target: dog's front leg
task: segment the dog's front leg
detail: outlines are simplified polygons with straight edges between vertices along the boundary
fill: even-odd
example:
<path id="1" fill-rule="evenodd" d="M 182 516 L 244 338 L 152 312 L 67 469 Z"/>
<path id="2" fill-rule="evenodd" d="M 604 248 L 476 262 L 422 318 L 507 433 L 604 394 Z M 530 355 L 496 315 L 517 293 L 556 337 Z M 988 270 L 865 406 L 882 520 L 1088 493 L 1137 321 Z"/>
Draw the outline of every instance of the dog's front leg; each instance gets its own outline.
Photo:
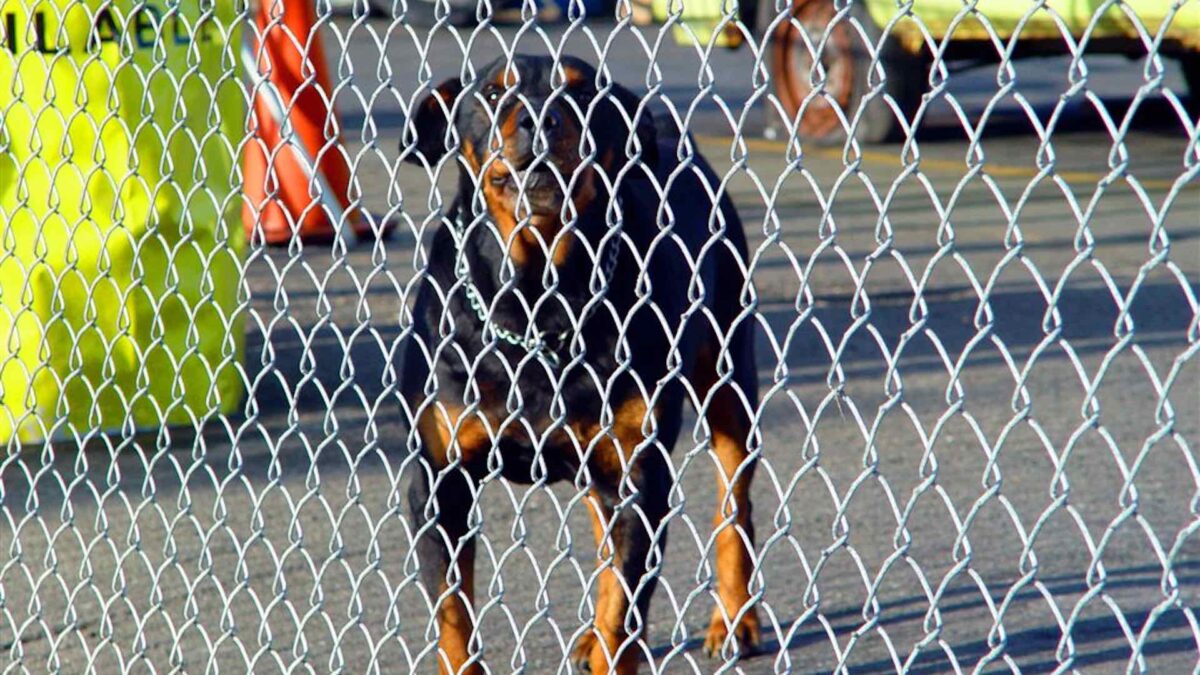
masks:
<path id="1" fill-rule="evenodd" d="M 480 666 L 478 648 L 473 654 L 471 647 L 475 623 L 473 606 L 474 588 L 475 538 L 468 535 L 468 516 L 472 499 L 467 478 L 461 470 L 451 470 L 434 477 L 434 486 L 430 486 L 430 475 L 422 470 L 409 487 L 409 504 L 421 577 L 427 591 L 436 603 L 439 672 L 446 674 L 473 675 L 483 672 Z"/>
<path id="2" fill-rule="evenodd" d="M 653 569 L 656 561 L 662 561 L 662 553 L 651 556 L 652 550 L 666 546 L 666 532 L 658 528 L 666 511 L 665 494 L 616 505 L 617 500 L 595 489 L 589 503 L 600 561 L 595 622 L 590 633 L 585 634 L 576 650 L 576 661 L 594 675 L 631 675 L 637 672 L 640 653 L 638 642 L 647 638 L 650 601 L 657 584 L 657 571 Z"/>
<path id="3" fill-rule="evenodd" d="M 426 412 L 418 426 L 422 443 L 422 458 L 409 489 L 409 512 L 422 581 L 427 591 L 436 603 L 436 624 L 438 635 L 438 663 L 441 674 L 476 675 L 483 672 L 473 606 L 474 588 L 475 539 L 470 527 L 470 515 L 474 506 L 471 471 L 492 443 L 480 416 L 463 416 L 461 409 L 439 406 Z"/>
<path id="4" fill-rule="evenodd" d="M 599 439 L 588 463 L 595 484 L 587 501 L 591 512 L 598 555 L 598 587 L 594 625 L 578 640 L 572 659 L 582 668 L 595 675 L 609 674 L 631 675 L 637 672 L 640 653 L 639 643 L 647 639 L 650 601 L 655 589 L 666 543 L 666 528 L 662 526 L 668 507 L 671 475 L 663 449 L 656 443 L 645 443 L 642 424 L 645 407 L 637 401 L 622 406 L 609 437 Z M 594 437 L 595 429 L 584 435 Z"/>

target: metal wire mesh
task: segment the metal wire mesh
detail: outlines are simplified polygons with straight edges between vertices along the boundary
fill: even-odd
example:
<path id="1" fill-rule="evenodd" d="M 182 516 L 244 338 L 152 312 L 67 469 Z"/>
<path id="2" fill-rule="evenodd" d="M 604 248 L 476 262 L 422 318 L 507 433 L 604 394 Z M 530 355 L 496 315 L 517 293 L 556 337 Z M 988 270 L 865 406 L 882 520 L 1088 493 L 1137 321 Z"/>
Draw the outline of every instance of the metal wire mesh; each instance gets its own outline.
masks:
<path id="1" fill-rule="evenodd" d="M 860 2 L 721 4 L 715 31 L 669 2 L 658 25 L 635 25 L 628 1 L 602 16 L 573 1 L 555 24 L 535 4 L 355 3 L 344 12 L 316 3 L 325 54 L 311 53 L 311 35 L 290 36 L 306 55 L 328 59 L 331 115 L 306 163 L 337 154 L 350 170 L 349 204 L 339 204 L 319 178 L 304 188 L 333 225 L 333 242 L 266 246 L 260 226 L 241 234 L 241 158 L 262 122 L 254 97 L 272 95 L 262 54 L 243 51 L 270 26 L 241 4 L 7 0 L 1 7 L 0 186 L 5 360 L 0 372 L 9 442 L 0 462 L 0 661 L 5 671 L 428 672 L 460 663 L 446 651 L 444 614 L 470 584 L 462 569 L 430 570 L 415 541 L 429 535 L 453 557 L 475 546 L 465 668 L 534 673 L 577 670 L 570 658 L 606 609 L 594 599 L 620 561 L 616 520 L 597 544 L 590 528 L 598 478 L 583 469 L 622 424 L 639 432 L 614 485 L 615 513 L 637 513 L 654 545 L 640 577 L 619 576 L 627 597 L 652 578 L 658 587 L 648 613 L 623 612 L 624 650 L 643 672 L 1200 671 L 1200 469 L 1196 458 L 1200 336 L 1200 129 L 1185 90 L 1198 71 L 1180 30 L 1196 2 L 1176 2 L 1152 23 L 1132 3 L 1091 3 L 1080 31 L 1061 2 L 1022 3 L 1017 22 L 1001 22 L 980 3 L 964 3 L 936 26 L 918 3 L 900 3 L 883 23 Z M 561 67 L 568 53 L 597 68 L 595 98 L 578 101 L 560 75 L 546 99 L 522 99 L 540 135 L 557 104 L 585 125 L 626 86 L 624 141 L 615 166 L 583 140 L 560 189 L 590 169 L 603 184 L 604 236 L 574 240 L 586 253 L 587 306 L 570 306 L 553 264 L 527 275 L 482 195 L 492 164 L 519 174 L 507 156 L 471 164 L 461 133 L 421 138 L 411 122 L 442 80 L 459 76 L 466 89 L 442 100 L 441 116 L 479 103 L 489 62 L 537 54 Z M 761 623 L 761 654 L 729 639 L 705 656 L 724 532 L 750 543 L 742 512 L 717 488 L 755 466 L 747 602 L 720 622 L 733 625 L 753 608 Z M 462 435 L 433 463 L 419 421 L 426 414 L 482 419 L 484 457 L 467 479 Z M 478 259 L 436 257 L 437 235 L 497 237 L 510 246 L 491 288 L 471 290 Z M 681 386 L 686 395 L 677 441 L 649 413 L 621 422 L 613 395 L 622 376 L 637 379 L 643 411 Z M 738 397 L 708 397 L 683 364 L 689 321 L 717 329 L 716 381 Z M 652 275 L 648 243 L 688 251 L 730 251 L 740 278 L 713 283 L 705 252 L 672 276 Z M 591 368 L 594 316 L 636 336 L 623 313 L 660 322 L 661 341 L 617 340 L 609 366 Z M 714 423 L 733 401 L 748 411 L 744 463 L 724 468 Z M 689 242 L 664 198 L 674 182 L 696 181 L 704 218 Z M 403 384 L 413 357 L 456 364 L 461 381 Z M 470 487 L 453 502 L 409 502 L 409 484 L 457 480 Z M 652 167 L 635 127 L 648 117 L 678 134 Z M 432 325 L 413 306 L 422 287 L 465 302 Z M 581 454 L 565 473 L 539 454 L 561 432 Z M 563 301 L 571 318 L 560 336 L 539 332 L 536 312 Z M 526 239 L 550 257 L 583 216 L 567 213 L 562 231 Z M 585 386 L 603 403 L 588 414 L 551 402 Z M 671 480 L 653 491 L 635 481 L 638 466 L 659 461 Z M 738 369 L 732 345 L 740 325 L 752 332 L 755 358 Z M 733 224 L 715 204 L 729 198 L 746 229 L 746 252 L 731 243 Z M 641 171 L 656 175 L 638 201 L 615 196 Z M 1112 61 L 1106 25 L 1119 19 L 1127 60 Z M 471 541 L 438 535 L 447 517 L 463 518 Z M 84 12 L 93 32 L 55 31 L 71 12 Z M 486 360 L 516 373 L 498 383 L 477 376 Z M 67 77 L 40 84 L 26 74 L 34 61 Z M 518 301 L 534 319 L 511 326 L 505 303 Z M 230 120 L 229 87 L 251 111 Z M 176 203 L 172 224 L 142 206 Z M 1034 42 L 1059 58 L 1017 59 Z M 533 163 L 551 161 L 552 147 L 534 141 Z M 886 126 L 899 133 L 886 145 L 865 142 Z M 504 147 L 501 118 L 482 137 Z M 520 433 L 530 441 L 516 450 L 497 439 Z M 524 451 L 523 481 L 506 477 Z M 634 221 L 660 228 L 639 239 Z M 660 502 L 661 528 L 645 513 Z M 740 51 L 717 46 L 735 34 Z"/>

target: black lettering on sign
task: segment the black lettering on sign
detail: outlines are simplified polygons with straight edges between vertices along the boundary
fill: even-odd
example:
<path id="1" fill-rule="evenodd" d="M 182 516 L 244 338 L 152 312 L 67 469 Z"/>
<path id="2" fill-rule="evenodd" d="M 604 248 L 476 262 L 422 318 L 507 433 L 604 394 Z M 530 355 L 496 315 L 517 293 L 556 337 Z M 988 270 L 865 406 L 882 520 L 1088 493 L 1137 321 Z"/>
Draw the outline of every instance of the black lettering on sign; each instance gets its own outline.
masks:
<path id="1" fill-rule="evenodd" d="M 154 46 L 158 29 L 161 24 L 161 14 L 156 8 L 150 5 L 146 5 L 134 14 L 134 29 L 138 48 L 148 48 Z"/>
<path id="2" fill-rule="evenodd" d="M 176 45 L 185 45 L 191 43 L 191 37 L 184 26 L 182 17 L 177 13 L 172 18 L 172 27 L 173 43 Z"/>
<path id="3" fill-rule="evenodd" d="M 106 43 L 118 43 L 120 39 L 120 32 L 112 15 L 110 8 L 106 7 L 98 12 L 94 20 L 93 29 L 89 36 L 88 45 L 88 51 L 99 49 Z"/>
<path id="4" fill-rule="evenodd" d="M 46 23 L 44 13 L 40 11 L 34 13 L 35 39 L 35 50 L 44 54 L 52 54 L 67 53 L 66 47 L 50 47 L 47 42 L 46 35 Z"/>
<path id="5" fill-rule="evenodd" d="M 209 44 L 214 41 L 214 31 L 219 30 L 215 25 L 211 11 L 203 14 L 193 22 L 181 14 L 177 2 L 168 0 L 170 16 L 164 18 L 164 11 L 155 5 L 143 4 L 120 25 L 111 5 L 100 8 L 93 17 L 82 53 L 94 53 L 108 44 L 121 45 L 127 33 L 132 42 L 126 48 L 149 49 L 160 43 L 181 46 L 196 41 Z M 0 48 L 16 56 L 20 51 L 19 36 L 32 34 L 32 50 L 45 55 L 57 55 L 71 52 L 73 46 L 77 51 L 80 46 L 62 42 L 63 29 L 47 17 L 47 13 L 39 10 L 30 15 L 10 10 L 0 13 Z"/>
<path id="6" fill-rule="evenodd" d="M 17 37 L 16 22 L 16 13 L 10 12 L 5 14 L 5 41 L 10 51 L 14 56 L 17 52 L 17 48 L 16 41 Z"/>

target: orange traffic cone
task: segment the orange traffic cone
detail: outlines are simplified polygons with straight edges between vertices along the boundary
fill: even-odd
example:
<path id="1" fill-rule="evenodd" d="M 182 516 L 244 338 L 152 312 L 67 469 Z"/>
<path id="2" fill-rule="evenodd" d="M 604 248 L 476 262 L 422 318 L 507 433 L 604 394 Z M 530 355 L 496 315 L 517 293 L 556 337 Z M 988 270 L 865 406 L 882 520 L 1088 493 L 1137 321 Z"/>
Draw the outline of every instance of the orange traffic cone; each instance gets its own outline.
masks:
<path id="1" fill-rule="evenodd" d="M 329 241 L 340 238 L 350 245 L 357 241 L 357 214 L 350 211 L 349 189 L 350 171 L 340 147 L 340 140 L 330 94 L 332 90 L 313 3 L 309 0 L 261 0 L 257 20 L 257 32 L 248 30 L 242 60 L 249 75 L 254 101 L 254 117 L 244 160 L 245 196 L 243 219 L 248 238 L 270 244 L 285 244 L 298 235 L 303 241 Z"/>

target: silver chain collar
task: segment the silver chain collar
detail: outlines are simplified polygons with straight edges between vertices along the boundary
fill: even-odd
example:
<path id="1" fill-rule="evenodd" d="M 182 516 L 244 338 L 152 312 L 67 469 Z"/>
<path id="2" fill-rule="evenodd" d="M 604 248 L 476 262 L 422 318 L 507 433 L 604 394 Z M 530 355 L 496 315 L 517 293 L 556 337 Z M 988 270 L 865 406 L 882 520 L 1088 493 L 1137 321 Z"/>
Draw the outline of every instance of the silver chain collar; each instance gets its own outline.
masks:
<path id="1" fill-rule="evenodd" d="M 562 364 L 556 349 L 551 347 L 546 338 L 546 333 L 534 329 L 533 334 L 528 337 L 500 326 L 490 318 L 487 306 L 478 289 L 470 279 L 469 275 L 465 275 L 465 292 L 470 306 L 481 323 L 495 335 L 497 339 L 520 348 L 533 355 L 554 370 L 558 370 Z M 604 282 L 611 281 L 618 262 L 621 246 L 620 238 L 618 237 L 609 243 L 601 269 Z M 569 328 L 552 336 L 560 347 L 571 335 L 573 329 Z M 581 315 L 578 322 L 580 328 L 594 310 L 594 306 Z M 454 220 L 461 234 L 466 229 L 460 216 Z"/>

